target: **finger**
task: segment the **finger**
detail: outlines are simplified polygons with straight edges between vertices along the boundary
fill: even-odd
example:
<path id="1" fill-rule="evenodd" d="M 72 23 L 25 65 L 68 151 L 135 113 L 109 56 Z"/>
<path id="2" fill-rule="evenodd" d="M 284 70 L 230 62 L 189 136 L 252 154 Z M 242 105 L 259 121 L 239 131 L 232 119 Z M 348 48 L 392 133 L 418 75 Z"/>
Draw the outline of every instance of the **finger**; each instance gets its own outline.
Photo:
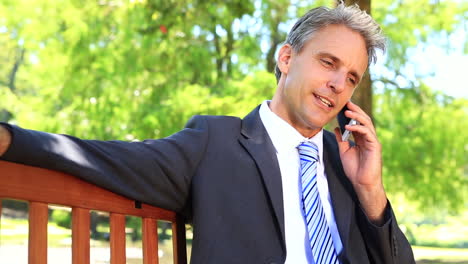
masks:
<path id="1" fill-rule="evenodd" d="M 365 117 L 367 119 L 371 121 L 371 119 L 369 115 L 361 108 L 357 105 L 349 101 L 347 104 L 348 108 L 350 111 L 358 113 Z"/>
<path id="2" fill-rule="evenodd" d="M 355 112 L 359 112 L 365 114 L 366 114 L 364 110 L 359 106 L 350 101 L 348 101 L 347 104 L 348 109 Z"/>
<path id="3" fill-rule="evenodd" d="M 342 142 L 342 136 L 339 128 L 337 127 L 335 127 L 334 132 L 336 139 L 338 143 Z"/>
<path id="4" fill-rule="evenodd" d="M 342 141 L 342 136 L 339 128 L 337 126 L 334 130 L 335 138 L 336 136 L 336 141 L 337 141 L 340 152 L 340 153 L 344 153 L 346 150 L 350 148 L 350 144 L 349 141 Z"/>
<path id="5" fill-rule="evenodd" d="M 356 134 L 360 136 L 365 140 L 369 142 L 375 143 L 379 143 L 375 134 L 368 126 L 358 125 L 346 125 L 345 128 L 351 132 L 353 133 L 355 139 L 357 140 L 358 138 L 356 135 Z"/>
<path id="6" fill-rule="evenodd" d="M 362 125 L 370 128 L 371 131 L 375 134 L 376 134 L 376 131 L 372 121 L 368 115 L 360 113 L 361 112 L 355 112 L 348 110 L 345 113 L 345 115 L 349 118 L 355 119 L 356 120 Z"/>
<path id="7" fill-rule="evenodd" d="M 347 104 L 349 110 L 353 112 L 355 112 L 363 116 L 363 117 L 371 122 L 373 122 L 372 121 L 369 115 L 361 108 L 357 105 L 349 101 Z"/>
<path id="8" fill-rule="evenodd" d="M 375 128 L 372 120 L 368 114 L 357 105 L 350 101 L 346 104 L 349 110 L 344 113 L 348 117 L 353 118 L 358 121 L 362 124 L 366 126 L 369 126 L 374 133 L 375 135 L 376 133 Z"/>

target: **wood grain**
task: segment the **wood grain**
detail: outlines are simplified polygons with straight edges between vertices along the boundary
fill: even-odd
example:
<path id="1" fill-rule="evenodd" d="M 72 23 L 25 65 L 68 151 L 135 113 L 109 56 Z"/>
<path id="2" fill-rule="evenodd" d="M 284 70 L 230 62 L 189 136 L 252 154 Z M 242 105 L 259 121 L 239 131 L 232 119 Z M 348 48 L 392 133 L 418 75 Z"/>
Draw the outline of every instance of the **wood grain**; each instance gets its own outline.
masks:
<path id="1" fill-rule="evenodd" d="M 118 213 L 143 217 L 149 217 L 173 222 L 176 218 L 176 214 L 171 211 L 155 207 L 145 204 L 141 204 L 141 209 L 135 207 L 135 201 L 109 191 L 70 175 L 50 170 L 8 162 L 0 161 L 0 197 L 5 197 L 24 200 L 42 202 L 59 205 L 84 208 L 101 211 Z"/>
<path id="2" fill-rule="evenodd" d="M 44 203 L 34 202 L 29 203 L 29 228 L 28 251 L 28 264 L 47 264 L 47 235 L 48 213 L 48 205 Z"/>
<path id="3" fill-rule="evenodd" d="M 74 207 L 72 210 L 72 264 L 90 264 L 90 210 L 86 209 Z"/>
<path id="4" fill-rule="evenodd" d="M 143 248 L 143 264 L 159 264 L 158 253 L 158 242 L 157 223 L 157 219 L 146 218 L 142 218 L 142 232 L 143 236 L 142 240 Z"/>
<path id="5" fill-rule="evenodd" d="M 125 235 L 125 215 L 113 213 L 111 213 L 110 218 L 110 247 L 111 253 L 110 264 L 126 264 L 126 255 L 125 246 L 126 242 Z"/>

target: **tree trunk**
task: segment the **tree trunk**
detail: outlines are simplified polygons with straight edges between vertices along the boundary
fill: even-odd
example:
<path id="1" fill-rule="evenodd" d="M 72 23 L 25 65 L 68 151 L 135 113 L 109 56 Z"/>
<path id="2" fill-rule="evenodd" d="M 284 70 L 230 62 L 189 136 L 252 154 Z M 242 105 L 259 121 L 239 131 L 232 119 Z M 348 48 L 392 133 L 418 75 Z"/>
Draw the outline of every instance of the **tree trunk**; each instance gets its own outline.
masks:
<path id="1" fill-rule="evenodd" d="M 232 30 L 232 25 L 234 21 L 232 21 L 227 27 L 226 29 L 227 33 L 227 41 L 225 47 L 226 45 L 226 52 L 224 56 L 224 61 L 226 64 L 226 75 L 228 79 L 232 78 L 233 71 L 232 68 L 232 61 L 231 56 L 234 49 L 234 44 L 235 40 L 234 38 L 234 34 Z"/>
<path id="2" fill-rule="evenodd" d="M 271 44 L 269 49 L 267 53 L 266 61 L 267 63 L 266 67 L 268 72 L 274 73 L 275 69 L 276 63 L 275 53 L 278 45 L 282 42 L 282 37 L 283 37 L 278 28 L 280 23 L 279 21 L 276 21 L 270 25 L 270 29 L 271 33 L 270 40 Z"/>
<path id="3" fill-rule="evenodd" d="M 223 73 L 222 70 L 223 60 L 221 52 L 221 46 L 220 39 L 217 33 L 216 32 L 216 24 L 215 24 L 212 29 L 212 33 L 214 37 L 214 41 L 216 53 L 216 70 L 217 68 L 216 83 L 217 83 L 221 80 L 223 76 L 222 73 Z"/>

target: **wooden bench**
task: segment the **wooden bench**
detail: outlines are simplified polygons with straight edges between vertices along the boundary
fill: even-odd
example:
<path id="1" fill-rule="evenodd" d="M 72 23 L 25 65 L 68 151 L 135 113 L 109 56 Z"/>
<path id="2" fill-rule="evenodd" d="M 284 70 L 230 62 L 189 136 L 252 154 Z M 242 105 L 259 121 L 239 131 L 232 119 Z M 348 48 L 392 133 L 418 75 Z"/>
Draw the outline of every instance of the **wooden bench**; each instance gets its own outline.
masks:
<path id="1" fill-rule="evenodd" d="M 0 161 L 0 200 L 5 198 L 29 201 L 29 221 L 28 264 L 47 264 L 47 238 L 48 204 L 72 207 L 72 264 L 90 264 L 90 210 L 109 212 L 110 220 L 110 264 L 126 264 L 125 241 L 125 215 L 142 217 L 142 236 L 143 264 L 158 264 L 158 243 L 157 220 L 163 220 L 172 222 L 174 264 L 187 264 L 185 229 L 184 221 L 174 212 L 139 203 L 81 180 L 73 176 L 54 171 L 2 161 Z M 0 213 L 2 208 L 0 202 Z"/>

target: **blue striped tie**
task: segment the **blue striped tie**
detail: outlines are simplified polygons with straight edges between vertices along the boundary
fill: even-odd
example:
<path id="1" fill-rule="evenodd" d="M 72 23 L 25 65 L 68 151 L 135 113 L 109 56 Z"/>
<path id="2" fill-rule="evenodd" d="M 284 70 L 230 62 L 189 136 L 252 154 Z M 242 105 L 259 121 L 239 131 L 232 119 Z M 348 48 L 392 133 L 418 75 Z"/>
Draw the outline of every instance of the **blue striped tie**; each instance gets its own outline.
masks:
<path id="1" fill-rule="evenodd" d="M 301 169 L 301 178 L 302 194 L 303 210 L 304 210 L 307 223 L 307 231 L 315 264 L 321 264 L 328 263 L 337 264 L 339 263 L 325 215 L 320 198 L 317 186 L 317 172 L 318 150 L 317 146 L 311 142 L 302 142 L 298 147 L 300 157 Z"/>

